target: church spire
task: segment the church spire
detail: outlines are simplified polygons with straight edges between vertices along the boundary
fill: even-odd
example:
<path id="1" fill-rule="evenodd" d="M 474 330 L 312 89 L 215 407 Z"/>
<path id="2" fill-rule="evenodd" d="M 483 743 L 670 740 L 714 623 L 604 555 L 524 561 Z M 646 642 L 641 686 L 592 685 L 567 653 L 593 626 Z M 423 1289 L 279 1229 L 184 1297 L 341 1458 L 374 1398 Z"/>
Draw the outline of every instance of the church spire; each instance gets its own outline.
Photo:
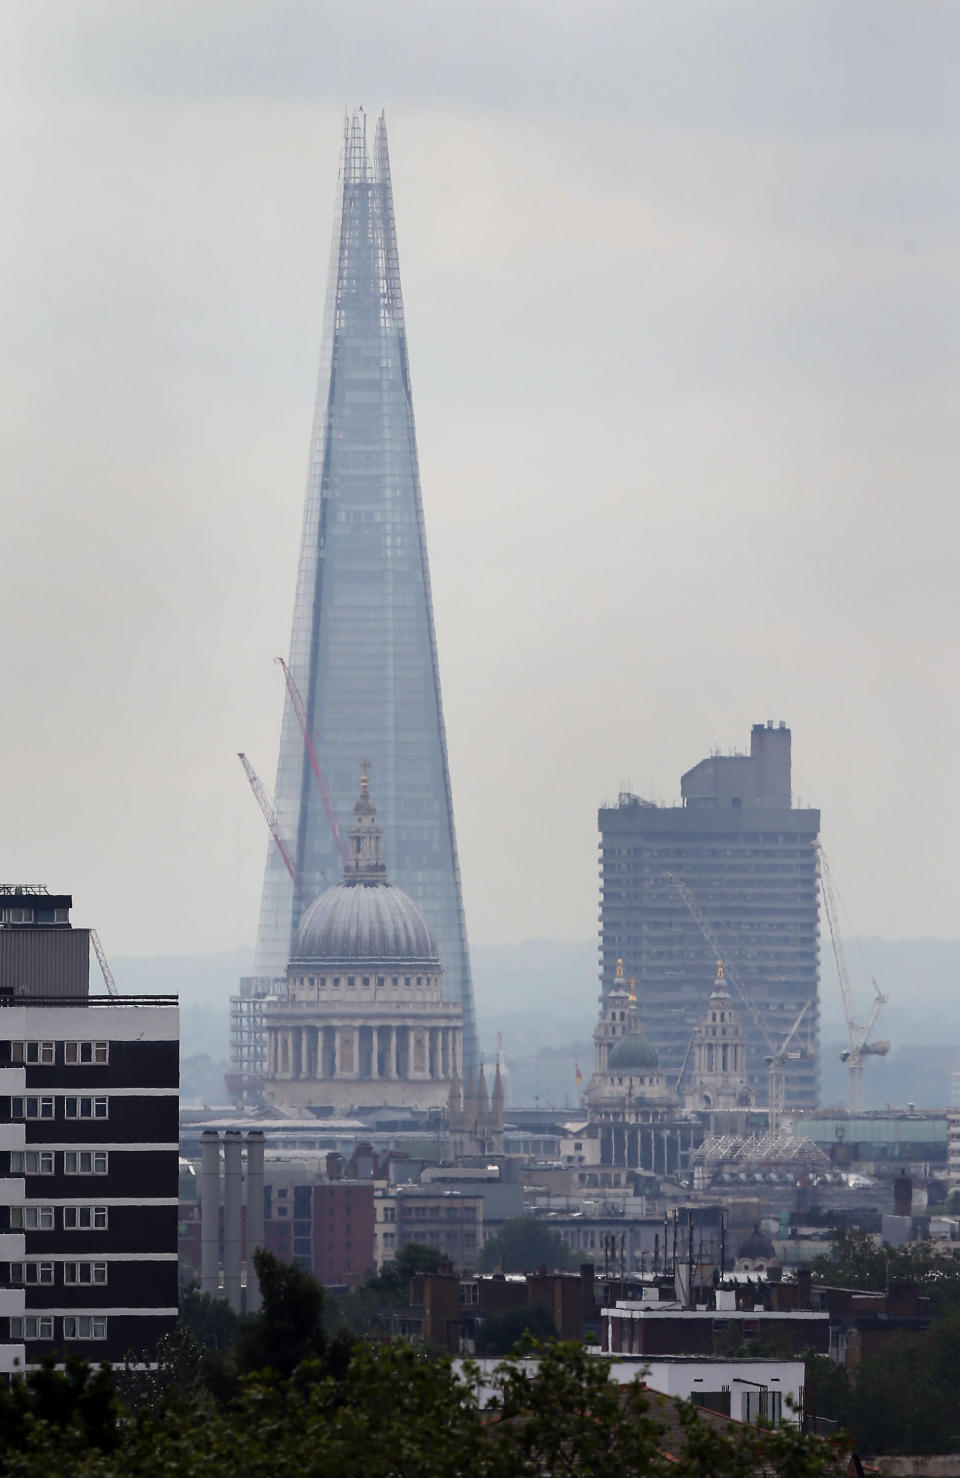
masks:
<path id="1" fill-rule="evenodd" d="M 376 811 L 369 792 L 369 763 L 365 758 L 362 763 L 360 793 L 354 807 L 354 821 L 348 832 L 348 853 L 344 868 L 343 882 L 347 884 L 362 884 L 368 886 L 387 883 L 386 872 L 383 856 L 383 832 L 377 821 Z"/>

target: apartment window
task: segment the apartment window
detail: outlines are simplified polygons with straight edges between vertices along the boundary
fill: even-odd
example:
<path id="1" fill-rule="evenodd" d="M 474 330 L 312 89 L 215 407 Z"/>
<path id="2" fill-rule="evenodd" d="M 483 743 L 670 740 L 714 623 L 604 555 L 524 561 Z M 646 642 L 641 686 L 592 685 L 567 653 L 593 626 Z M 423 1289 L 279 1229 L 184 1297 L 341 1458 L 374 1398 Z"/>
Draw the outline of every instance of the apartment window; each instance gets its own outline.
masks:
<path id="1" fill-rule="evenodd" d="M 29 1205 L 9 1207 L 10 1229 L 15 1230 L 53 1230 L 55 1223 L 55 1212 L 53 1206 L 44 1206 Z"/>
<path id="2" fill-rule="evenodd" d="M 97 1119 L 106 1119 L 108 1115 L 108 1099 L 104 1097 L 77 1097 L 69 1096 L 64 1099 L 65 1107 L 65 1114 L 66 1118 Z"/>
<path id="3" fill-rule="evenodd" d="M 94 1064 L 99 1065 L 106 1065 L 109 1060 L 109 1045 L 107 1041 L 65 1041 L 65 1053 L 64 1060 L 67 1065 Z"/>
<path id="4" fill-rule="evenodd" d="M 69 1151 L 64 1153 L 64 1173 L 85 1175 L 92 1174 L 108 1174 L 108 1151 Z"/>
<path id="5" fill-rule="evenodd" d="M 54 1119 L 54 1097 L 24 1096 L 11 1097 L 10 1104 L 10 1115 L 12 1119 Z"/>
<path id="6" fill-rule="evenodd" d="M 64 1316 L 63 1323 L 63 1336 L 65 1340 L 94 1340 L 107 1339 L 107 1320 L 105 1316 L 90 1315 Z"/>
<path id="7" fill-rule="evenodd" d="M 108 1264 L 104 1262 L 69 1262 L 64 1264 L 64 1284 L 82 1284 L 105 1285 L 108 1280 Z"/>
<path id="8" fill-rule="evenodd" d="M 53 1285 L 54 1281 L 54 1264 L 50 1262 L 21 1262 L 10 1264 L 10 1282 L 14 1284 L 30 1284 Z"/>
<path id="9" fill-rule="evenodd" d="M 14 1340 L 53 1340 L 53 1317 L 23 1316 L 11 1318 L 9 1322 L 10 1338 Z"/>
<path id="10" fill-rule="evenodd" d="M 65 1229 L 92 1230 L 99 1230 L 106 1229 L 108 1224 L 108 1208 L 104 1206 L 66 1206 L 63 1213 L 63 1224 Z"/>
<path id="11" fill-rule="evenodd" d="M 10 1173 L 14 1175 L 37 1174 L 54 1174 L 54 1156 L 52 1151 L 11 1151 L 10 1156 Z"/>
<path id="12" fill-rule="evenodd" d="M 55 1043 L 51 1041 L 12 1041 L 11 1046 L 11 1062 L 17 1064 L 40 1064 L 53 1065 L 55 1061 Z"/>

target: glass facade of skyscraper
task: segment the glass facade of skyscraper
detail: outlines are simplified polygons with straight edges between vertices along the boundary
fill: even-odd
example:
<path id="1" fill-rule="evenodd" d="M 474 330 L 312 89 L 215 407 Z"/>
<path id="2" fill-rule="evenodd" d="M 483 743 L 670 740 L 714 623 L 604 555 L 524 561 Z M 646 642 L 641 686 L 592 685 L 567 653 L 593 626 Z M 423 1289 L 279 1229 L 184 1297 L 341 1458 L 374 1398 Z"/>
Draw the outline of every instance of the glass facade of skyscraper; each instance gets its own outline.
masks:
<path id="1" fill-rule="evenodd" d="M 338 221 L 335 228 L 323 350 L 312 438 L 289 667 L 304 700 L 311 737 L 341 822 L 349 816 L 365 758 L 383 830 L 388 876 L 418 903 L 434 933 L 444 971 L 444 995 L 463 1006 L 464 1062 L 476 1063 L 477 1043 L 438 669 L 385 125 L 381 116 L 370 147 L 362 112 L 346 120 Z M 276 813 L 300 874 L 298 892 L 276 847 L 268 851 L 255 970 L 261 980 L 284 974 L 300 913 L 319 891 L 340 879 L 342 864 L 304 741 L 289 699 L 284 714 L 276 789 Z"/>

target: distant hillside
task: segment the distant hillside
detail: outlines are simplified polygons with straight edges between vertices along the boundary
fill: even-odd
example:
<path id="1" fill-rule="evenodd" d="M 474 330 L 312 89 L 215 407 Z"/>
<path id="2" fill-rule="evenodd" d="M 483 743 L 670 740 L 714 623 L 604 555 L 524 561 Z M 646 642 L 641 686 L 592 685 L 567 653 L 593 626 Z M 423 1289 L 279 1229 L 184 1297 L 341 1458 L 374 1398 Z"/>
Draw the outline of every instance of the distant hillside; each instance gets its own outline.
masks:
<path id="1" fill-rule="evenodd" d="M 502 1033 L 506 1054 L 515 1057 L 535 1055 L 544 1047 L 558 1047 L 570 1041 L 589 1038 L 595 1025 L 599 994 L 597 941 L 568 943 L 536 939 L 514 946 L 473 946 L 471 950 L 475 999 L 481 1048 L 489 1060 L 495 1052 L 497 1034 Z"/>
<path id="2" fill-rule="evenodd" d="M 507 1060 L 516 1062 L 516 1088 L 561 1105 L 572 1090 L 574 1058 L 588 1080 L 592 1065 L 589 1046 L 596 1020 L 599 989 L 597 943 L 533 940 L 510 946 L 474 946 L 471 953 L 481 1049 L 489 1061 L 495 1055 L 497 1033 L 502 1034 Z M 878 1032 L 892 1043 L 889 1057 L 866 1063 L 863 1086 L 868 1107 L 915 1102 L 919 1108 L 947 1103 L 951 1070 L 960 1060 L 960 941 L 868 939 L 847 941 L 847 955 L 857 1010 L 862 1020 L 872 998 L 870 971 L 889 998 Z M 200 955 L 159 957 L 118 957 L 110 961 L 121 990 L 130 993 L 176 992 L 181 997 L 184 1056 L 206 1053 L 218 1061 L 228 1055 L 228 1000 L 241 976 L 252 971 L 252 951 L 226 951 Z M 844 1102 L 847 1073 L 838 1059 L 845 1031 L 835 965 L 828 941 L 822 941 L 822 1102 Z"/>
<path id="3" fill-rule="evenodd" d="M 111 957 L 110 964 L 121 992 L 132 994 L 161 994 L 167 992 L 179 994 L 182 1003 L 192 1006 L 213 1005 L 225 1001 L 236 991 L 239 977 L 252 972 L 253 950 L 237 950 L 195 955 L 147 957 Z M 93 962 L 91 979 L 96 982 L 96 966 Z"/>
<path id="4" fill-rule="evenodd" d="M 236 992 L 240 976 L 252 972 L 253 951 L 223 951 L 209 954 L 178 956 L 111 958 L 110 964 L 120 990 L 124 994 L 178 994 L 181 1004 L 181 1054 L 184 1059 L 204 1053 L 218 1061 L 229 1056 L 229 997 Z M 93 961 L 91 980 L 97 989 L 96 965 Z"/>

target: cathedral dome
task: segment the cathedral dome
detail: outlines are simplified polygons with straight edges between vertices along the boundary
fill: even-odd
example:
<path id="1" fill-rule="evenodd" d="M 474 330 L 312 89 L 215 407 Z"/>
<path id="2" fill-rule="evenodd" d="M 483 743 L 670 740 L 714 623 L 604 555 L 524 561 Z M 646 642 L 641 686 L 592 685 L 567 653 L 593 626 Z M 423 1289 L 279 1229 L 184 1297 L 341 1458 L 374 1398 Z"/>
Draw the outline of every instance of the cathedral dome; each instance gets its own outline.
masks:
<path id="1" fill-rule="evenodd" d="M 361 780 L 361 792 L 354 809 L 354 823 L 349 829 L 343 882 L 324 891 L 302 915 L 291 964 L 327 965 L 333 968 L 355 965 L 408 970 L 415 966 L 431 974 L 440 970 L 437 947 L 422 913 L 410 897 L 398 887 L 389 885 L 383 858 L 383 836 L 369 792 L 369 781 L 365 762 Z"/>
<path id="2" fill-rule="evenodd" d="M 656 1072 L 659 1068 L 659 1060 L 656 1050 L 641 1031 L 631 1031 L 622 1037 L 611 1050 L 608 1061 L 609 1071 L 630 1069 L 648 1072 Z"/>
<path id="3" fill-rule="evenodd" d="M 415 964 L 431 971 L 439 968 L 437 948 L 429 928 L 416 904 L 400 889 L 383 882 L 369 884 L 344 882 L 325 891 L 306 911 L 300 923 L 293 957 L 295 961 L 343 966 L 368 964 L 395 965 L 408 968 Z"/>
<path id="4" fill-rule="evenodd" d="M 738 1250 L 737 1259 L 757 1259 L 776 1260 L 776 1253 L 774 1245 L 770 1238 L 761 1230 L 759 1224 L 755 1224 L 753 1232 L 748 1235 Z"/>

